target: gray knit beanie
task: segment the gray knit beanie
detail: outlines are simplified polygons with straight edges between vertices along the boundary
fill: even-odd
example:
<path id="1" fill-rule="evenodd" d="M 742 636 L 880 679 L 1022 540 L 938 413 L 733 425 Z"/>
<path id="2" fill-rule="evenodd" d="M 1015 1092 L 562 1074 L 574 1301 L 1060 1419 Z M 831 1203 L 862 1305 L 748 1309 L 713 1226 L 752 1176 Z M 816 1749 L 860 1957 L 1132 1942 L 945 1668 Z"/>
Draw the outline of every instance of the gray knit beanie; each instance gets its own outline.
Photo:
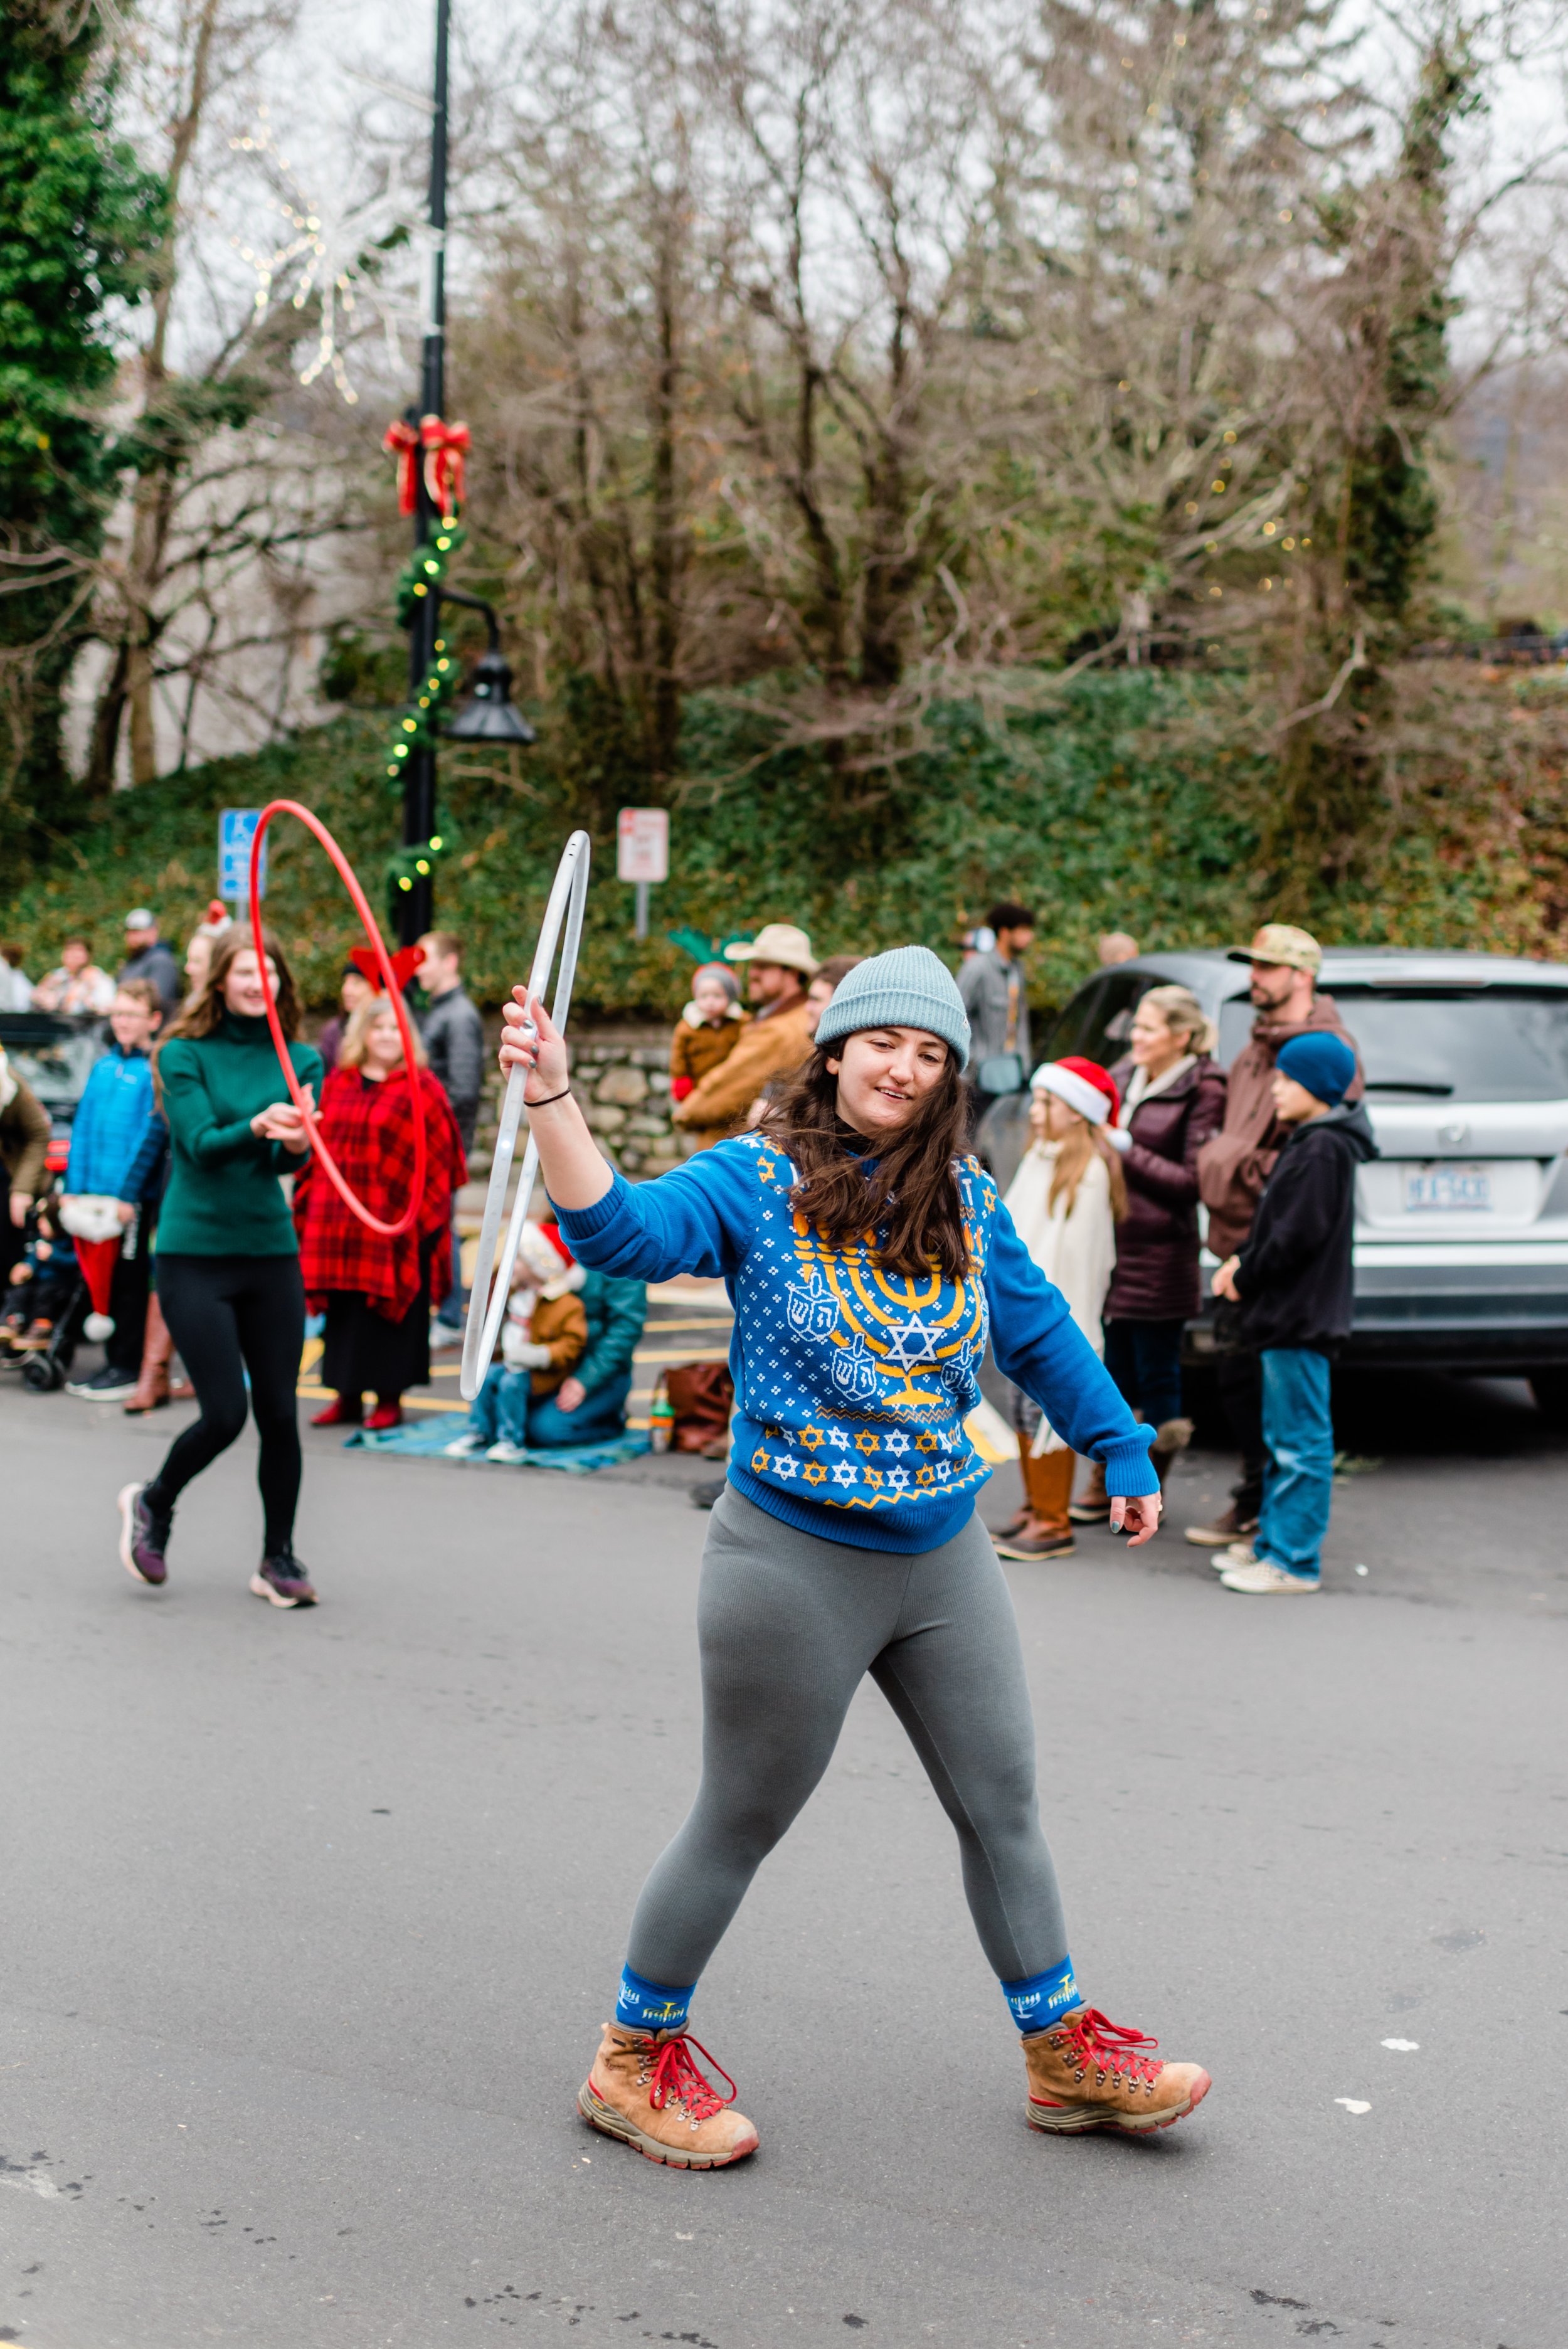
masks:
<path id="1" fill-rule="evenodd" d="M 970 1027 L 955 981 L 945 965 L 926 947 L 912 944 L 879 954 L 860 963 L 840 984 L 819 1020 L 816 1042 L 822 1046 L 853 1032 L 875 1027 L 911 1027 L 936 1034 L 952 1048 L 961 1070 L 967 1065 L 970 1049 Z"/>

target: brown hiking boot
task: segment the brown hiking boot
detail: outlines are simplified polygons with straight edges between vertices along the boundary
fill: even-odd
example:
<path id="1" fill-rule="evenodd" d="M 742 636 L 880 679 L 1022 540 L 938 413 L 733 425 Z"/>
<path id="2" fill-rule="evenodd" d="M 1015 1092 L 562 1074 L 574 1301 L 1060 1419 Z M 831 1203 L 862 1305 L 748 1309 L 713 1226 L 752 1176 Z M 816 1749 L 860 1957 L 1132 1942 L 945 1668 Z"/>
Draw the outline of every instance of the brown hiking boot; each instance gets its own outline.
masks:
<path id="1" fill-rule="evenodd" d="M 1211 2087 L 1211 2077 L 1200 2065 L 1155 2060 L 1156 2039 L 1113 2024 L 1097 2010 L 1080 2007 L 1046 2030 L 1023 2035 L 1030 2097 L 1026 2114 L 1031 2127 L 1050 2133 L 1078 2133 L 1100 2127 L 1140 2134 L 1169 2126 L 1193 2110 Z"/>
<path id="2" fill-rule="evenodd" d="M 607 2023 L 593 2065 L 578 2096 L 579 2110 L 593 2127 L 633 2147 L 647 2158 L 669 2166 L 706 2169 L 735 2163 L 757 2150 L 759 2137 L 751 2121 L 728 2107 L 738 2091 L 716 2060 L 685 2032 L 645 2033 Z M 721 2096 L 709 2084 L 693 2059 L 692 2050 L 715 2065 L 729 2087 L 729 2097 Z"/>
<path id="3" fill-rule="evenodd" d="M 999 1557 L 1016 1560 L 1055 1559 L 1073 1554 L 1076 1545 L 1067 1512 L 1076 1465 L 1075 1454 L 1064 1448 L 1038 1456 L 1025 1448 L 1020 1444 L 1029 1511 L 1021 1528 L 1002 1531 L 993 1537 Z"/>

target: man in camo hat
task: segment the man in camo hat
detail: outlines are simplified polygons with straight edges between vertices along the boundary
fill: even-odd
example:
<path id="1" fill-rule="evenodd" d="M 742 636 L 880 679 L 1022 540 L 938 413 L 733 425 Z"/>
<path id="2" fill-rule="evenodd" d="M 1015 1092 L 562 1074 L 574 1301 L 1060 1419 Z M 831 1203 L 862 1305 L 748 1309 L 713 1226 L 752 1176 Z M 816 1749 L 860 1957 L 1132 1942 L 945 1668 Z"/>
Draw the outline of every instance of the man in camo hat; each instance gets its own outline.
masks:
<path id="1" fill-rule="evenodd" d="M 1356 1048 L 1331 998 L 1316 990 L 1323 951 L 1306 931 L 1280 922 L 1263 926 L 1247 948 L 1232 950 L 1230 959 L 1251 965 L 1250 997 L 1256 1014 L 1250 1039 L 1229 1070 L 1225 1113 L 1222 1128 L 1202 1147 L 1197 1163 L 1200 1195 L 1209 1212 L 1207 1247 L 1222 1262 L 1242 1248 L 1249 1236 L 1260 1197 L 1288 1133 L 1275 1115 L 1271 1082 L 1279 1049 L 1293 1037 L 1327 1031 Z M 1186 1538 L 1199 1546 L 1218 1547 L 1250 1536 L 1256 1525 L 1264 1488 L 1261 1379 L 1257 1357 L 1240 1341 L 1238 1308 L 1220 1302 L 1214 1326 L 1220 1392 L 1242 1457 L 1242 1478 L 1233 1490 L 1232 1506 L 1209 1525 L 1188 1527 Z M 1360 1061 L 1346 1099 L 1351 1104 L 1363 1095 Z"/>

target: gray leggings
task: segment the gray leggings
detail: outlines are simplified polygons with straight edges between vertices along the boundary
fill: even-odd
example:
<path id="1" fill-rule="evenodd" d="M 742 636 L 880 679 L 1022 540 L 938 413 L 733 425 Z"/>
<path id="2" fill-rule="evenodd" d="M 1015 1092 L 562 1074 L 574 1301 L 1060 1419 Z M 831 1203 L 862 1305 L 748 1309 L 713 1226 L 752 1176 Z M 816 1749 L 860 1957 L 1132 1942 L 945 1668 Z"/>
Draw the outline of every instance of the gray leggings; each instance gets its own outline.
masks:
<path id="1" fill-rule="evenodd" d="M 914 1557 L 845 1547 L 787 1527 L 727 1486 L 710 1520 L 697 1609 L 704 1694 L 703 1778 L 692 1811 L 649 1875 L 634 1913 L 627 1961 L 645 1980 L 674 1988 L 695 1984 L 737 1910 L 759 1864 L 784 1835 L 824 1774 L 858 1683 L 869 1671 L 903 1723 L 959 1837 L 965 1893 L 986 1958 L 1004 1982 L 1049 1971 L 1068 1955 L 1055 1870 L 1037 1817 L 1034 1725 L 1012 1601 L 990 1540 L 975 1517 L 944 1546 Z"/>

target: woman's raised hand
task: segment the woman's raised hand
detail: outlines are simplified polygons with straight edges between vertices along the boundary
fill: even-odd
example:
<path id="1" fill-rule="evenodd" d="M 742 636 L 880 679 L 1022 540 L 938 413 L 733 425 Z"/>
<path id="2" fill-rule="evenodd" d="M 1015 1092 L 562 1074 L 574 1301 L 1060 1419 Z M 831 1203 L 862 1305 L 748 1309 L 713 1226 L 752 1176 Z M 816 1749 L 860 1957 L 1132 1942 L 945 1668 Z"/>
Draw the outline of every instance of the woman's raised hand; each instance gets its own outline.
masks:
<path id="1" fill-rule="evenodd" d="M 503 1008 L 503 1031 L 499 1058 L 503 1075 L 519 1067 L 527 1072 L 524 1101 L 541 1100 L 564 1092 L 570 1081 L 567 1045 L 540 999 L 531 998 L 523 987 L 513 988 L 513 1000 Z"/>

